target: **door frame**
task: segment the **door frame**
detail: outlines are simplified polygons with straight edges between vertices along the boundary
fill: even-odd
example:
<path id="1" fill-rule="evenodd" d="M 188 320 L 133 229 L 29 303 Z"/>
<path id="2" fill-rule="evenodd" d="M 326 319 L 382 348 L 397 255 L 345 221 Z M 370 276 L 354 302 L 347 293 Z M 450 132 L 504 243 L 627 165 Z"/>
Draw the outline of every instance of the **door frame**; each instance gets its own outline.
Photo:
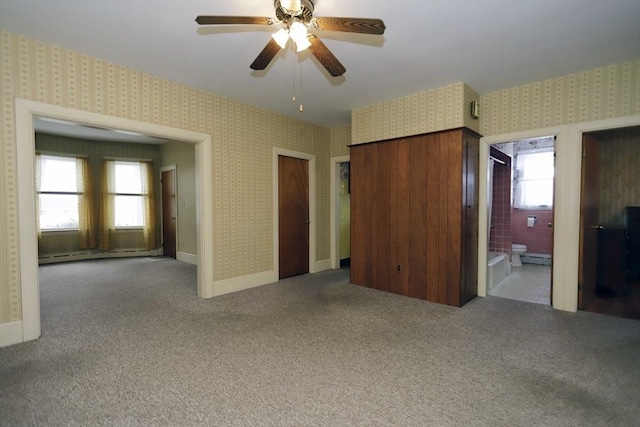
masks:
<path id="1" fill-rule="evenodd" d="M 350 155 L 331 157 L 330 162 L 330 253 L 331 269 L 340 269 L 340 244 L 341 240 L 340 223 L 340 193 L 339 189 L 340 181 L 340 164 L 346 162 L 350 162 Z"/>
<path id="2" fill-rule="evenodd" d="M 550 211 L 553 213 L 552 234 L 554 241 L 551 251 L 551 256 L 552 262 L 551 267 L 553 268 L 555 253 L 555 242 L 556 200 L 555 196 L 556 192 L 556 181 L 558 165 L 556 158 L 557 139 L 557 135 L 541 135 L 532 139 L 554 136 L 553 148 L 554 156 L 554 173 L 553 186 L 554 190 L 553 199 L 553 205 Z M 486 170 L 486 188 L 485 199 L 480 199 L 479 206 L 484 206 L 486 210 L 484 214 L 487 222 L 486 227 L 489 227 L 489 222 L 488 213 L 489 209 L 488 200 L 489 182 L 491 182 L 491 177 L 489 177 L 488 162 L 490 161 L 489 152 L 492 146 L 501 143 L 495 142 L 487 143 L 487 148 L 488 152 L 485 166 Z M 486 259 L 484 269 L 488 269 L 488 258 L 490 238 L 490 230 L 487 228 L 487 244 L 484 248 Z M 553 280 L 553 275 L 551 275 L 552 280 L 551 284 L 551 292 L 549 295 L 549 305 L 553 305 L 553 288 L 556 284 Z M 485 295 L 481 295 L 486 297 L 486 291 L 488 275 L 487 271 L 484 278 Z M 522 140 L 528 140 L 533 138 L 524 138 L 504 142 L 511 143 L 515 143 Z M 515 157 L 512 156 L 511 163 L 512 171 L 514 167 Z M 511 206 L 513 210 L 513 193 L 511 196 Z M 483 247 L 479 246 L 478 250 L 481 251 Z M 481 270 L 479 264 L 478 271 Z"/>
<path id="3" fill-rule="evenodd" d="M 213 198 L 214 179 L 213 164 L 212 135 L 85 111 L 34 101 L 16 98 L 15 102 L 18 211 L 19 218 L 17 242 L 19 254 L 22 318 L 20 328 L 21 336 L 14 337 L 15 343 L 37 339 L 41 334 L 37 235 L 35 223 L 35 143 L 34 116 L 69 121 L 86 125 L 110 129 L 119 129 L 195 145 L 196 169 L 196 178 L 197 246 L 198 250 L 197 273 L 197 295 L 202 298 L 208 298 L 214 296 L 214 242 L 212 238 L 201 238 L 214 235 L 213 215 L 214 211 Z"/>
<path id="4" fill-rule="evenodd" d="M 162 238 L 163 248 L 162 252 L 164 256 L 164 245 L 163 210 L 162 205 L 163 207 L 162 173 L 173 170 L 174 172 L 175 201 L 176 205 L 175 220 L 175 232 L 176 254 L 176 259 L 179 260 L 179 224 L 178 220 L 179 216 L 178 212 L 179 210 L 178 198 L 179 198 L 177 182 L 177 168 L 175 164 L 166 166 L 160 167 L 159 173 L 160 177 L 160 202 L 159 206 L 161 207 L 160 212 L 160 234 Z"/>
<path id="5" fill-rule="evenodd" d="M 272 157 L 272 191 L 273 197 L 272 201 L 273 211 L 273 266 L 276 277 L 279 270 L 279 192 L 278 185 L 279 181 L 278 170 L 278 157 L 280 155 L 308 161 L 309 169 L 309 219 L 310 223 L 309 236 L 309 273 L 313 273 L 323 270 L 317 265 L 316 256 L 316 233 L 317 229 L 316 220 L 316 164 L 315 155 L 307 153 L 290 150 L 282 148 L 274 147 Z"/>
<path id="6" fill-rule="evenodd" d="M 582 134 L 586 132 L 640 125 L 640 115 L 622 117 L 593 121 L 484 137 L 480 141 L 480 157 L 479 174 L 480 178 L 479 195 L 485 206 L 479 210 L 479 248 L 487 247 L 488 239 L 487 216 L 488 157 L 490 144 L 501 143 L 524 139 L 555 135 L 556 169 L 554 200 L 554 218 L 553 309 L 577 312 L 578 293 L 579 233 L 581 172 L 582 158 Z M 478 250 L 478 296 L 486 297 L 487 251 Z"/>

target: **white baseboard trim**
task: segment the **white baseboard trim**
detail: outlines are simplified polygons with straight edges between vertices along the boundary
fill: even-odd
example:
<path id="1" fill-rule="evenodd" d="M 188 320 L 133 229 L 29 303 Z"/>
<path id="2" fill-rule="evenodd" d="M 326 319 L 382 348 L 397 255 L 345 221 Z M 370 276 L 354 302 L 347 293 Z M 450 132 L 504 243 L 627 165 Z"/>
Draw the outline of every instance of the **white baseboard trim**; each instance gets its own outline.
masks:
<path id="1" fill-rule="evenodd" d="M 217 281 L 214 282 L 214 287 L 213 297 L 230 293 L 252 288 L 279 281 L 278 274 L 276 271 L 267 271 L 260 273 Z"/>
<path id="2" fill-rule="evenodd" d="M 176 255 L 177 256 L 177 260 L 183 262 L 188 263 L 193 265 L 197 265 L 198 259 L 197 255 L 178 251 Z"/>
<path id="3" fill-rule="evenodd" d="M 332 269 L 331 263 L 331 259 L 324 259 L 326 260 L 316 261 L 315 266 L 314 272 L 319 272 L 323 271 Z"/>
<path id="4" fill-rule="evenodd" d="M 12 322 L 0 324 L 0 347 L 4 347 L 24 342 L 23 335 L 23 325 L 21 320 Z"/>

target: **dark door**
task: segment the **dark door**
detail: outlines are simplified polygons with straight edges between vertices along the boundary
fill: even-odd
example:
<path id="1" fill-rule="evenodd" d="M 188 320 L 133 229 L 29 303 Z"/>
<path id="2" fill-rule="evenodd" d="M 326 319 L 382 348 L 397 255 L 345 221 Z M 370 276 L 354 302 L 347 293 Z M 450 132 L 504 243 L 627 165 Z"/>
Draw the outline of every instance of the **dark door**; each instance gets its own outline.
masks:
<path id="1" fill-rule="evenodd" d="M 278 156 L 279 239 L 279 279 L 309 272 L 309 176 L 308 161 L 285 156 Z"/>
<path id="2" fill-rule="evenodd" d="M 600 203 L 599 198 L 599 141 L 591 135 L 584 133 L 582 143 L 583 153 L 581 175 L 580 229 L 578 293 L 578 309 L 586 310 L 596 294 L 597 274 L 597 241 L 598 219 Z"/>
<path id="3" fill-rule="evenodd" d="M 163 171 L 161 180 L 162 186 L 162 230 L 163 252 L 165 256 L 176 258 L 176 208 L 176 191 L 175 170 Z"/>

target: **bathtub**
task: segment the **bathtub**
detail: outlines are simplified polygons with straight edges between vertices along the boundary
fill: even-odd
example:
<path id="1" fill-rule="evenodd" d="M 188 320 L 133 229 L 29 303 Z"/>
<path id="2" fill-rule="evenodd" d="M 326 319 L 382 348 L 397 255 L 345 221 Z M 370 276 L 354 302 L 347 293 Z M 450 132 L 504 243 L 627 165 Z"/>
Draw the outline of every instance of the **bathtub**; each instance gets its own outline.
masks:
<path id="1" fill-rule="evenodd" d="M 487 292 L 499 284 L 508 274 L 508 266 L 507 255 L 503 253 L 495 252 L 488 252 L 487 287 Z"/>

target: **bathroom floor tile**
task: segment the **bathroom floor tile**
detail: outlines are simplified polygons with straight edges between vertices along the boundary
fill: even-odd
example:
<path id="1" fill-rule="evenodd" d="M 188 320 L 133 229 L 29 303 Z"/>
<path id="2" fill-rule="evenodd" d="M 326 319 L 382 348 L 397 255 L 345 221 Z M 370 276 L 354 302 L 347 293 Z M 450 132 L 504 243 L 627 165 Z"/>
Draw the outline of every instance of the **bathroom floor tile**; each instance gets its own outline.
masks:
<path id="1" fill-rule="evenodd" d="M 494 296 L 541 304 L 550 304 L 550 280 L 551 266 L 528 264 L 524 263 L 521 267 L 513 267 L 511 275 L 506 277 L 501 283 L 489 291 L 489 295 Z"/>

